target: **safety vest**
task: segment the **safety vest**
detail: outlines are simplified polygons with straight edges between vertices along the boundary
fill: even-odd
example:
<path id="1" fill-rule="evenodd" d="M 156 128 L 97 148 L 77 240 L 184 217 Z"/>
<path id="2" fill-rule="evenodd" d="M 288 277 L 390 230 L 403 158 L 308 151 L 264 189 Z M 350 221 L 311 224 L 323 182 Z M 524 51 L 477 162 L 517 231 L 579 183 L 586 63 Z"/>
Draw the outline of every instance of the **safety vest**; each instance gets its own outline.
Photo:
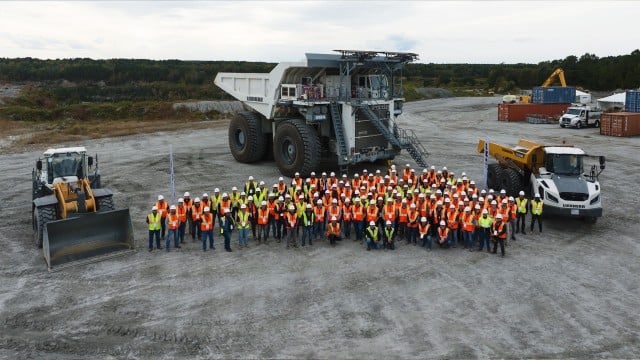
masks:
<path id="1" fill-rule="evenodd" d="M 255 190 L 255 194 L 254 199 L 256 203 L 260 203 L 265 200 L 267 200 L 268 190 L 265 188 L 259 188 L 259 187 Z"/>
<path id="2" fill-rule="evenodd" d="M 430 224 L 428 223 L 423 224 L 422 222 L 421 222 L 418 227 L 419 235 L 421 236 L 426 236 L 430 228 Z"/>
<path id="3" fill-rule="evenodd" d="M 168 227 L 173 230 L 178 229 L 179 224 L 180 222 L 179 217 L 177 214 L 171 215 L 173 214 L 168 214 L 167 219 Z"/>
<path id="4" fill-rule="evenodd" d="M 343 218 L 344 221 L 351 221 L 353 217 L 353 206 L 351 205 L 344 205 L 342 210 Z"/>
<path id="5" fill-rule="evenodd" d="M 297 221 L 297 215 L 295 212 L 293 213 L 288 212 L 285 214 L 286 226 L 289 229 L 295 228 Z"/>
<path id="6" fill-rule="evenodd" d="M 240 194 L 236 192 L 234 195 L 233 191 L 229 196 L 230 198 L 232 207 L 237 207 L 239 206 L 239 202 Z"/>
<path id="7" fill-rule="evenodd" d="M 219 210 L 220 216 L 224 216 L 226 212 L 225 213 L 225 209 L 231 210 L 231 200 L 229 199 L 225 200 L 223 199 L 220 203 L 220 208 Z"/>
<path id="8" fill-rule="evenodd" d="M 402 223 L 407 223 L 408 221 L 409 207 L 400 207 L 398 211 L 399 222 Z"/>
<path id="9" fill-rule="evenodd" d="M 438 227 L 438 235 L 440 240 L 448 238 L 449 228 L 445 227 Z"/>
<path id="10" fill-rule="evenodd" d="M 335 217 L 339 219 L 340 215 L 340 207 L 336 205 L 337 206 L 333 206 L 333 205 L 329 207 L 329 217 L 330 219 L 335 216 Z"/>
<path id="11" fill-rule="evenodd" d="M 298 201 L 300 202 L 296 203 L 296 213 L 299 218 L 305 211 L 306 207 L 306 203 L 303 201 Z"/>
<path id="12" fill-rule="evenodd" d="M 520 199 L 520 197 L 519 197 L 517 198 L 516 199 L 517 209 L 518 213 L 526 214 L 527 212 L 527 205 L 528 199 L 524 198 Z"/>
<path id="13" fill-rule="evenodd" d="M 329 225 L 329 234 L 332 235 L 339 235 L 340 233 L 340 224 L 337 222 L 331 222 Z"/>
<path id="14" fill-rule="evenodd" d="M 314 212 L 306 213 L 308 212 L 304 211 L 301 217 L 303 222 L 303 226 L 308 227 L 313 225 L 315 219 Z"/>
<path id="15" fill-rule="evenodd" d="M 395 207 L 392 205 L 385 205 L 383 209 L 383 213 L 384 219 L 385 221 L 389 220 L 390 221 L 395 222 L 397 216 L 396 215 Z"/>
<path id="16" fill-rule="evenodd" d="M 238 221 L 238 228 L 241 229 L 246 229 L 250 227 L 250 223 L 248 221 L 249 214 L 245 211 L 241 211 L 237 213 Z"/>
<path id="17" fill-rule="evenodd" d="M 244 189 L 247 196 L 253 196 L 255 193 L 256 186 L 255 182 L 251 181 L 246 183 Z"/>
<path id="18" fill-rule="evenodd" d="M 364 217 L 364 208 L 361 204 L 357 204 L 353 206 L 353 216 L 355 221 L 362 221 L 362 220 Z"/>
<path id="19" fill-rule="evenodd" d="M 391 240 L 393 236 L 395 229 L 392 227 L 385 227 L 384 230 L 385 235 L 388 240 Z"/>
<path id="20" fill-rule="evenodd" d="M 203 206 L 197 206 L 195 205 L 191 207 L 192 219 L 193 221 L 197 221 L 201 219 L 203 212 Z"/>
<path id="21" fill-rule="evenodd" d="M 516 216 L 518 209 L 517 205 L 514 203 L 509 206 L 510 208 L 510 213 L 511 219 L 516 219 L 517 216 Z"/>
<path id="22" fill-rule="evenodd" d="M 149 213 L 148 218 L 149 230 L 153 231 L 161 229 L 161 225 L 160 220 L 161 222 L 161 217 L 159 212 L 155 213 L 155 217 L 153 213 Z"/>
<path id="23" fill-rule="evenodd" d="M 219 193 L 217 196 L 215 195 L 211 197 L 211 210 L 213 211 L 217 211 L 218 206 L 222 200 L 222 197 Z"/>
<path id="24" fill-rule="evenodd" d="M 489 228 L 491 227 L 493 223 L 493 219 L 491 217 L 487 216 L 486 218 L 483 216 L 481 216 L 478 220 L 478 225 L 482 228 Z"/>
<path id="25" fill-rule="evenodd" d="M 208 199 L 203 199 L 205 198 L 201 199 L 201 205 L 204 207 L 210 207 L 212 211 L 217 210 L 217 206 L 214 210 L 213 204 L 212 206 L 212 201 Z"/>
<path id="26" fill-rule="evenodd" d="M 277 211 L 276 206 L 277 208 L 277 203 L 274 201 L 267 201 L 267 206 L 268 214 L 272 216 L 275 220 L 278 220 L 279 218 L 279 214 Z"/>
<path id="27" fill-rule="evenodd" d="M 402 173 L 402 177 L 405 182 L 408 180 L 411 174 L 411 173 L 410 169 L 405 168 Z"/>
<path id="28" fill-rule="evenodd" d="M 259 208 L 258 211 L 258 216 L 257 223 L 260 225 L 266 225 L 268 224 L 269 212 L 270 212 L 268 208 L 267 209 Z"/>
<path id="29" fill-rule="evenodd" d="M 279 182 L 277 186 L 278 193 L 280 196 L 284 196 L 286 193 L 287 192 L 287 188 L 286 183 L 282 182 Z"/>
<path id="30" fill-rule="evenodd" d="M 323 223 L 325 219 L 325 214 L 326 212 L 324 206 L 320 205 L 316 205 L 314 208 L 315 220 L 315 222 L 319 223 Z"/>
<path id="31" fill-rule="evenodd" d="M 543 202 L 542 200 L 536 201 L 534 199 L 531 204 L 532 209 L 531 211 L 533 215 L 541 215 L 542 213 L 543 206 Z"/>
<path id="32" fill-rule="evenodd" d="M 497 223 L 493 224 L 493 230 L 494 232 L 497 231 L 497 237 L 501 239 L 506 239 L 507 235 L 507 234 L 504 228 L 506 223 L 502 222 L 499 224 Z"/>
<path id="33" fill-rule="evenodd" d="M 475 227 L 473 223 L 473 218 L 474 218 L 473 214 L 469 213 L 464 215 L 463 216 L 463 230 L 468 232 L 472 232 L 473 231 Z"/>
<path id="34" fill-rule="evenodd" d="M 378 227 L 374 227 L 373 230 L 369 225 L 366 230 L 370 238 L 371 238 L 375 241 L 377 241 L 378 237 Z"/>
<path id="35" fill-rule="evenodd" d="M 454 230 L 459 228 L 459 221 L 458 212 L 455 210 L 447 213 L 447 224 L 449 228 Z"/>
<path id="36" fill-rule="evenodd" d="M 408 221 L 407 226 L 411 228 L 416 228 L 418 225 L 419 215 L 418 211 L 414 210 L 415 211 L 409 211 L 407 219 L 408 219 Z"/>
<path id="37" fill-rule="evenodd" d="M 179 221 L 183 223 L 187 221 L 187 214 L 186 216 L 187 208 L 183 205 L 178 205 L 177 208 L 177 213 L 179 220 Z"/>
<path id="38" fill-rule="evenodd" d="M 366 217 L 366 221 L 368 222 L 373 221 L 377 221 L 378 215 L 378 210 L 377 206 L 370 206 L 367 208 Z"/>
<path id="39" fill-rule="evenodd" d="M 201 231 L 208 231 L 213 229 L 213 215 L 210 213 L 204 213 L 202 217 L 203 221 L 201 222 L 200 227 Z"/>
<path id="40" fill-rule="evenodd" d="M 154 203 L 158 210 L 158 212 L 163 218 L 167 216 L 168 202 L 166 201 L 158 202 Z"/>
<path id="41" fill-rule="evenodd" d="M 292 181 L 293 188 L 298 187 L 302 188 L 303 183 L 303 179 L 298 177 L 299 178 L 293 178 Z"/>

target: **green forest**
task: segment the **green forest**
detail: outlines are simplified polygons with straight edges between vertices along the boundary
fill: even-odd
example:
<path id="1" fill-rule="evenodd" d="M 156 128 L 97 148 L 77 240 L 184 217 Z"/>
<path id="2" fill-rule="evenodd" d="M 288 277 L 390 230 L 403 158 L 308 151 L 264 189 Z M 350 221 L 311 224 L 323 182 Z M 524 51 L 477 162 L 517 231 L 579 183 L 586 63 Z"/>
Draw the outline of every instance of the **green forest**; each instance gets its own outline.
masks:
<path id="1" fill-rule="evenodd" d="M 232 61 L 202 61 L 119 59 L 97 60 L 84 58 L 45 60 L 30 58 L 0 58 L 0 82 L 27 84 L 18 98 L 7 102 L 0 109 L 0 116 L 17 120 L 48 120 L 81 113 L 88 118 L 139 115 L 141 108 L 158 107 L 166 109 L 169 102 L 187 100 L 232 100 L 212 83 L 217 72 L 269 72 L 276 64 L 272 63 Z M 540 85 L 558 67 L 563 67 L 568 84 L 595 91 L 637 88 L 640 84 L 640 50 L 635 50 L 631 54 L 600 58 L 593 54 L 587 53 L 581 56 L 568 56 L 564 59 L 541 62 L 537 64 L 449 64 L 413 63 L 406 66 L 403 73 L 407 100 L 418 100 L 422 96 L 414 89 L 422 87 L 439 87 L 448 89 L 455 94 L 468 93 L 473 90 L 477 94 L 512 92 Z M 127 109 L 119 115 L 110 114 L 110 108 Z M 99 111 L 89 108 L 101 103 Z"/>

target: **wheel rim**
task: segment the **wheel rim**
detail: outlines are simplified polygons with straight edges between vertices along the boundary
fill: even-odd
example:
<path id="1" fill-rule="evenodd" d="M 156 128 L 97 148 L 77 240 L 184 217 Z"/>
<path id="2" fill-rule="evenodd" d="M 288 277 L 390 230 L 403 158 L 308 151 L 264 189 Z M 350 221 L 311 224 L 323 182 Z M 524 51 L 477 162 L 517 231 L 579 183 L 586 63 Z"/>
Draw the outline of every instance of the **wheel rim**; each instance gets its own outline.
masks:
<path id="1" fill-rule="evenodd" d="M 287 137 L 282 141 L 280 149 L 281 154 L 281 158 L 289 165 L 293 164 L 295 162 L 297 150 L 295 145 L 291 139 L 291 138 Z"/>
<path id="2" fill-rule="evenodd" d="M 243 129 L 236 129 L 235 133 L 234 134 L 234 139 L 236 147 L 241 148 L 242 148 L 245 146 L 246 142 L 246 138 L 245 133 L 241 130 Z"/>
<path id="3" fill-rule="evenodd" d="M 600 127 L 600 122 L 598 121 L 595 122 L 595 127 L 598 128 Z"/>

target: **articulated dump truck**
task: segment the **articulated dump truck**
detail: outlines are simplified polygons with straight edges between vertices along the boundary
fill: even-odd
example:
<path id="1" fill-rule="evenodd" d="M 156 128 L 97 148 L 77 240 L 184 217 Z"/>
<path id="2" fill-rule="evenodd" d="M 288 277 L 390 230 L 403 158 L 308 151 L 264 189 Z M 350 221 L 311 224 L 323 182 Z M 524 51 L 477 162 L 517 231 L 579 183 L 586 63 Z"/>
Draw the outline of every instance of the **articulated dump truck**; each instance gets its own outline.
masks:
<path id="1" fill-rule="evenodd" d="M 506 146 L 491 142 L 487 144 L 488 152 L 498 163 L 488 164 L 487 181 L 489 187 L 498 190 L 504 189 L 510 195 L 517 196 L 520 191 L 530 192 L 530 196 L 539 193 L 544 202 L 544 213 L 548 215 L 556 215 L 582 218 L 591 222 L 596 222 L 597 218 L 602 217 L 601 189 L 598 177 L 605 168 L 605 156 L 592 156 L 587 154 L 581 149 L 569 145 L 547 146 L 531 141 L 521 139 L 515 147 Z M 585 161 L 596 158 L 600 165 L 593 164 L 589 167 L 589 172 L 585 173 Z M 478 140 L 477 151 L 482 154 L 485 150 L 485 140 Z"/>
<path id="2" fill-rule="evenodd" d="M 85 147 L 71 147 L 69 148 L 48 149 L 44 154 L 44 159 L 37 160 L 32 176 L 33 185 L 32 198 L 32 222 L 36 246 L 43 249 L 45 260 L 50 271 L 73 265 L 96 261 L 134 251 L 133 232 L 129 209 L 116 210 L 112 199 L 113 195 L 109 189 L 101 188 L 101 181 L 96 158 L 96 164 L 92 156 L 87 156 Z M 95 172 L 88 173 L 95 166 Z"/>
<path id="3" fill-rule="evenodd" d="M 404 148 L 420 167 L 426 167 L 427 152 L 411 129 L 402 129 L 396 125 L 396 119 L 402 112 L 403 98 L 401 79 L 404 65 L 417 59 L 417 54 L 409 53 L 347 50 L 335 50 L 337 54 L 306 54 L 305 61 L 280 63 L 269 73 L 217 73 L 215 84 L 230 95 L 242 102 L 249 111 L 238 113 L 230 122 L 228 134 L 230 152 L 238 162 L 247 163 L 273 158 L 282 174 L 291 177 L 297 172 L 303 177 L 318 169 L 321 160 L 336 160 L 342 171 L 346 173 L 348 166 L 359 163 L 393 159 Z"/>

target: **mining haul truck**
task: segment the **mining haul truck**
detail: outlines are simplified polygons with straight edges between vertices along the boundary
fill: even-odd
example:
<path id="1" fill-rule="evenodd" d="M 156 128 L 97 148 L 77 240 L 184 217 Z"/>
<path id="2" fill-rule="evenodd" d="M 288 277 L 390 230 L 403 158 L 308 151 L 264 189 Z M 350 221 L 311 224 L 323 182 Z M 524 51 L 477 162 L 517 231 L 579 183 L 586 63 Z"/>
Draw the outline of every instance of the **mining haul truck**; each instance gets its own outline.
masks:
<path id="1" fill-rule="evenodd" d="M 395 122 L 403 109 L 402 72 L 404 65 L 417 59 L 417 54 L 411 53 L 366 51 L 336 50 L 337 54 L 307 54 L 303 62 L 284 62 L 279 64 L 269 73 L 217 73 L 215 84 L 230 95 L 242 102 L 249 111 L 237 113 L 230 122 L 228 136 L 230 151 L 238 162 L 249 163 L 273 157 L 281 173 L 292 178 L 297 172 L 303 177 L 318 169 L 321 160 L 328 159 L 336 160 L 342 172 L 346 172 L 349 165 L 393 158 L 405 148 L 419 166 L 426 167 L 427 152 L 412 130 L 399 128 Z"/>
<path id="2" fill-rule="evenodd" d="M 515 148 L 491 142 L 485 145 L 485 140 L 479 140 L 477 151 L 482 154 L 487 148 L 489 154 L 495 158 L 497 163 L 489 164 L 487 174 L 487 185 L 496 190 L 504 190 L 510 195 L 517 196 L 520 191 L 530 191 L 531 197 L 537 192 L 544 201 L 544 214 L 577 217 L 593 222 L 602 216 L 601 189 L 598 177 L 605 167 L 605 156 L 589 156 L 581 149 L 569 145 L 547 146 L 521 138 Z M 589 168 L 589 172 L 585 173 L 585 160 L 596 158 L 600 165 L 592 164 Z"/>
<path id="3" fill-rule="evenodd" d="M 87 155 L 84 147 L 49 149 L 43 153 L 45 159 L 38 159 L 32 174 L 32 222 L 36 247 L 43 248 L 44 256 L 49 270 L 58 270 L 65 267 L 105 259 L 112 256 L 125 254 L 134 250 L 133 232 L 129 209 L 115 210 L 112 191 L 101 187 L 101 178 L 98 170 L 97 159 Z"/>

